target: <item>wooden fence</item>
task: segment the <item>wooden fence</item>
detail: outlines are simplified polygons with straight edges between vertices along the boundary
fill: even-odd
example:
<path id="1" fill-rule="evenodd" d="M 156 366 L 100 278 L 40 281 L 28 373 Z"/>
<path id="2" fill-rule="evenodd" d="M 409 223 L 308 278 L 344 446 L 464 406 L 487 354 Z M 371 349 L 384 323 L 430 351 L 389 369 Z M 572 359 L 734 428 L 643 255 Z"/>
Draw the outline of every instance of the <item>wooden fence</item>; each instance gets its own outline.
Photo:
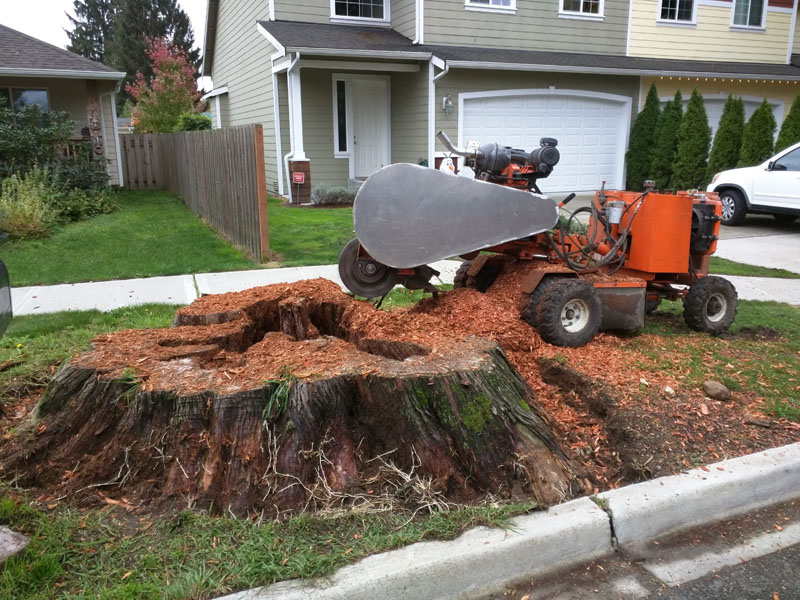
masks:
<path id="1" fill-rule="evenodd" d="M 182 197 L 189 208 L 201 216 L 217 231 L 261 261 L 269 260 L 266 183 L 262 125 L 246 125 L 237 127 L 205 131 L 168 134 L 133 134 L 120 136 L 125 187 L 134 190 L 167 190 Z"/>

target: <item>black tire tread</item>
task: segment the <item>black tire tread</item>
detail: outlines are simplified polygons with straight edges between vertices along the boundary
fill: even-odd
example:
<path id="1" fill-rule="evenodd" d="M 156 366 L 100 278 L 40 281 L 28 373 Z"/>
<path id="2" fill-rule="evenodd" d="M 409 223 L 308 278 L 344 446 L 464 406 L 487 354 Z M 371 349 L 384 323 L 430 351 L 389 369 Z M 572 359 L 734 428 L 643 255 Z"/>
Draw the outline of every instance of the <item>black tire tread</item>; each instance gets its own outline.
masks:
<path id="1" fill-rule="evenodd" d="M 727 280 L 721 277 L 713 276 L 706 276 L 693 283 L 684 299 L 683 315 L 686 326 L 695 331 L 716 335 L 727 331 L 734 319 L 738 308 L 738 295 L 733 285 Z M 706 305 L 711 296 L 716 293 L 720 293 L 724 295 L 728 303 L 728 309 L 723 319 L 715 323 L 710 322 L 706 317 Z"/>
<path id="2" fill-rule="evenodd" d="M 566 278 L 561 278 L 553 281 L 546 288 L 537 301 L 535 308 L 535 315 L 536 327 L 544 341 L 557 346 L 572 347 L 581 347 L 593 339 L 599 329 L 602 315 L 602 307 L 599 297 L 591 284 L 580 279 Z M 574 333 L 566 332 L 561 324 L 561 312 L 565 303 L 574 298 L 581 298 L 587 301 L 590 307 L 589 321 L 582 331 Z"/>
<path id="3" fill-rule="evenodd" d="M 722 221 L 723 225 L 732 226 L 740 225 L 745 219 L 747 212 L 747 207 L 742 193 L 734 189 L 729 189 L 720 193 L 720 197 L 727 195 L 734 199 L 735 210 L 733 216 L 728 221 Z"/>

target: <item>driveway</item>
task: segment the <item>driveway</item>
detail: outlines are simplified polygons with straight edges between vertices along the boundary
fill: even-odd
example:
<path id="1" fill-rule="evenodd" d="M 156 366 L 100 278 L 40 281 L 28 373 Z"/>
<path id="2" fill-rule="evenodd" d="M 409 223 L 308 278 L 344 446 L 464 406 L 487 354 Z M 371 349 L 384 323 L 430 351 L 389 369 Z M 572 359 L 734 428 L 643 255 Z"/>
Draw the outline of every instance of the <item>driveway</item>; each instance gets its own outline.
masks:
<path id="1" fill-rule="evenodd" d="M 784 269 L 800 274 L 800 220 L 790 223 L 781 223 L 770 215 L 748 215 L 742 225 L 733 227 L 721 226 L 720 237 L 716 255 L 734 261 L 759 266 Z"/>

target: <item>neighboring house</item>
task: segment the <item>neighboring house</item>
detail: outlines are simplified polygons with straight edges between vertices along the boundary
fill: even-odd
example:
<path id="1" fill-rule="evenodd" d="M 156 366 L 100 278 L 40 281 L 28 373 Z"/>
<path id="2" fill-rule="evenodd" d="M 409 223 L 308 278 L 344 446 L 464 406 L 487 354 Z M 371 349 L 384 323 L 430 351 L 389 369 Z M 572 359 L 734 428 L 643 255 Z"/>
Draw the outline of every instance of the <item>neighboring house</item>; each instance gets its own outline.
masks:
<path id="1" fill-rule="evenodd" d="M 213 77 L 214 89 L 208 94 L 215 127 L 262 123 L 269 190 L 306 201 L 310 184 L 348 185 L 393 162 L 423 162 L 434 166 L 445 150 L 434 136 L 441 128 L 462 148 L 471 140 L 500 143 L 532 150 L 543 136 L 558 138 L 562 158 L 553 175 L 539 183 L 546 192 L 595 190 L 605 181 L 612 189 L 624 186 L 624 158 L 630 126 L 652 81 L 665 99 L 679 88 L 687 98 L 695 86 L 704 94 L 714 127 L 727 93 L 744 96 L 750 107 L 767 96 L 780 120 L 800 88 L 800 33 L 795 0 L 310 0 L 301 4 L 286 0 L 208 0 L 203 74 Z M 289 184 L 296 171 L 306 172 L 304 185 Z"/>
<path id="2" fill-rule="evenodd" d="M 122 185 L 122 170 L 118 159 L 120 146 L 116 126 L 115 96 L 125 75 L 106 66 L 44 42 L 0 24 L 0 98 L 4 98 L 13 110 L 32 104 L 37 104 L 45 110 L 67 111 L 75 122 L 74 140 L 91 140 L 96 155 L 107 158 L 111 185 Z"/>

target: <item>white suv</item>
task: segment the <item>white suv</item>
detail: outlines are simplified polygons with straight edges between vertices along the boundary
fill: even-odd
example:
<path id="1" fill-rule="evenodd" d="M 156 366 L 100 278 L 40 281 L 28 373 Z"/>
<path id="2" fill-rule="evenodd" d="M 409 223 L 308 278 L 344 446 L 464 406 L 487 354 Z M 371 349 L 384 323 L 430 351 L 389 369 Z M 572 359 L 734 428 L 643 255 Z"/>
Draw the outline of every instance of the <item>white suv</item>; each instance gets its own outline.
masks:
<path id="1" fill-rule="evenodd" d="M 797 219 L 800 215 L 800 142 L 783 150 L 760 165 L 729 170 L 715 174 L 706 191 L 719 193 L 722 203 L 722 225 L 740 225 L 748 212 L 773 215 L 776 219 L 788 222 Z"/>

